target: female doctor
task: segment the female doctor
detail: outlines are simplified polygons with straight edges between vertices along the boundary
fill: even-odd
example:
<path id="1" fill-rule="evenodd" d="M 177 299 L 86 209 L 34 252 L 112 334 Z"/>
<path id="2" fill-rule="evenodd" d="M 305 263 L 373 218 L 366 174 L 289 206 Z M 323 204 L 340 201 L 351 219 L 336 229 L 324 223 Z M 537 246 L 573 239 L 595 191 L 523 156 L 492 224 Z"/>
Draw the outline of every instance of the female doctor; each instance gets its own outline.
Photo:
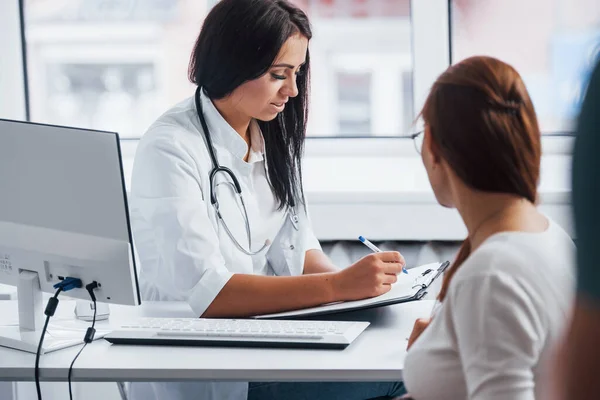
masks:
<path id="1" fill-rule="evenodd" d="M 323 254 L 310 226 L 301 183 L 301 160 L 306 128 L 309 69 L 308 43 L 311 37 L 310 25 L 305 14 L 285 0 L 222 0 L 208 13 L 191 57 L 189 79 L 198 86 L 195 95 L 169 110 L 154 123 L 140 141 L 135 158 L 131 186 L 131 220 L 141 267 L 141 285 L 144 300 L 186 300 L 199 317 L 241 317 L 303 308 L 330 302 L 372 297 L 387 292 L 405 262 L 398 252 L 383 252 L 369 255 L 341 271 Z M 324 398 L 363 399 L 403 394 L 402 383 L 269 383 L 134 383 L 130 390 L 133 398 L 156 399 L 214 399 Z"/>

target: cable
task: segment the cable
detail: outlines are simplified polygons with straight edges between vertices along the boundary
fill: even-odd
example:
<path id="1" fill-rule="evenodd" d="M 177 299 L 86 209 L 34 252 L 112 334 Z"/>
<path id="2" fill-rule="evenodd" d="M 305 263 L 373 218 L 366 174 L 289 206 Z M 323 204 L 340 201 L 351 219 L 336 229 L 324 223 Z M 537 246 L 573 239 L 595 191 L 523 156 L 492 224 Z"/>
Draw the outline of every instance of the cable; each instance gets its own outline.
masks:
<path id="1" fill-rule="evenodd" d="M 81 280 L 77 278 L 68 277 L 52 286 L 57 289 L 53 297 L 49 298 L 44 314 L 47 316 L 42 330 L 36 354 L 35 367 L 35 381 L 38 400 L 42 400 L 42 396 L 39 377 L 39 362 L 44 339 L 50 318 L 54 315 L 59 302 L 58 297 L 59 294 L 64 291 L 68 291 L 75 288 L 80 288 L 82 284 Z"/>
<path id="2" fill-rule="evenodd" d="M 73 400 L 72 389 L 72 383 L 71 379 L 72 373 L 72 369 L 75 362 L 83 350 L 84 350 L 88 343 L 84 342 L 83 346 L 80 349 L 72 361 L 71 366 L 70 364 L 68 375 L 69 395 L 70 400 Z"/>
<path id="3" fill-rule="evenodd" d="M 54 296 L 49 299 L 45 312 L 46 317 L 44 325 L 41 334 L 36 354 L 35 367 L 35 381 L 38 400 L 42 400 L 41 390 L 39 376 L 39 364 L 41 351 L 43 344 L 43 342 L 49 321 L 54 314 L 58 304 L 58 295 L 63 291 L 63 287 L 59 287 Z"/>
<path id="4" fill-rule="evenodd" d="M 92 326 L 87 329 L 84 339 L 84 343 L 76 355 L 73 359 L 70 365 L 68 373 L 68 380 L 69 396 L 70 400 L 73 400 L 72 389 L 72 371 L 74 364 L 80 355 L 87 345 L 93 341 L 95 333 L 95 326 L 97 311 L 96 302 L 96 298 L 93 290 L 98 287 L 98 283 L 95 281 L 85 286 L 85 287 L 89 294 L 94 306 L 94 311 L 93 315 Z"/>

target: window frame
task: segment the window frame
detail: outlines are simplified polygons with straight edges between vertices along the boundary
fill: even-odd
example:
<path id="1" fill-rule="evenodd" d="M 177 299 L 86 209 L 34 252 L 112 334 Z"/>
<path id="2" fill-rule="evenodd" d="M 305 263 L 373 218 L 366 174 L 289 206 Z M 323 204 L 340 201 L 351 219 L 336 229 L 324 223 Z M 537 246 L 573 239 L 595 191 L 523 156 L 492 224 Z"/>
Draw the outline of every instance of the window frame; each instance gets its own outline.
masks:
<path id="1" fill-rule="evenodd" d="M 0 92 L 2 96 L 0 100 L 0 117 L 9 119 L 22 120 L 29 120 L 28 89 L 26 77 L 24 33 L 22 8 L 23 4 L 22 0 L 8 0 L 0 2 L 0 27 L 2 27 L 2 35 L 5 39 L 0 42 L 0 52 L 3 56 L 0 59 Z"/>
<path id="2" fill-rule="evenodd" d="M 464 237 L 464 227 L 455 211 L 442 209 L 436 202 L 431 191 L 412 188 L 391 193 L 384 190 L 367 192 L 361 189 L 362 182 L 356 182 L 357 189 L 354 193 L 332 190 L 307 190 L 316 235 L 321 239 L 329 240 L 352 239 L 355 232 L 378 239 L 413 240 L 458 240 Z M 420 110 L 432 83 L 451 63 L 451 0 L 411 0 L 411 22 L 413 62 L 413 109 L 416 114 Z M 4 97 L 12 100 L 8 103 L 0 103 L 0 115 L 6 118 L 29 120 L 28 83 L 26 65 L 25 38 L 22 14 L 23 0 L 8 0 L 0 3 L 0 24 L 3 28 L 3 36 L 8 39 L 0 42 L 0 51 L 5 55 L 0 62 L 3 72 L 0 78 L 0 89 Z M 409 136 L 384 136 L 350 137 L 324 136 L 307 138 L 305 156 L 307 163 L 324 160 L 333 165 L 340 158 L 352 158 L 358 165 L 362 162 L 374 173 L 378 172 L 377 158 L 384 157 L 395 162 L 414 161 L 418 156 Z M 556 189 L 546 193 L 541 189 L 542 210 L 565 227 L 570 233 L 570 188 L 564 192 L 561 179 Z M 567 164 L 564 157 L 569 158 L 574 140 L 572 133 L 567 132 L 560 134 L 542 135 L 544 156 L 550 164 L 559 159 L 561 168 Z M 130 172 L 139 139 L 122 139 L 124 170 Z M 406 174 L 415 174 L 419 171 L 405 170 Z M 391 213 L 399 218 L 384 218 Z M 366 164 L 376 159 L 374 166 Z M 351 214 L 362 218 L 347 218 Z M 304 179 L 317 179 L 315 175 L 308 177 Z"/>

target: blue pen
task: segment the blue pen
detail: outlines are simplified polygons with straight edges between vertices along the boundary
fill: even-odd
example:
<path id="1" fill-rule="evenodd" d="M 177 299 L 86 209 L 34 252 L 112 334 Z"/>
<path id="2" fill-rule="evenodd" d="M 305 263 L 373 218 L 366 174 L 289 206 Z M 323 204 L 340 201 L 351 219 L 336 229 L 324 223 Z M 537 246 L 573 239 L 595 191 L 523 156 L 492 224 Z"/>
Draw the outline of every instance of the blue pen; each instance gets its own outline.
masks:
<path id="1" fill-rule="evenodd" d="M 380 252 L 382 251 L 367 239 L 362 236 L 359 236 L 359 238 L 360 242 L 367 246 L 370 249 L 374 252 Z M 402 271 L 403 273 L 408 274 L 408 272 L 403 266 Z"/>

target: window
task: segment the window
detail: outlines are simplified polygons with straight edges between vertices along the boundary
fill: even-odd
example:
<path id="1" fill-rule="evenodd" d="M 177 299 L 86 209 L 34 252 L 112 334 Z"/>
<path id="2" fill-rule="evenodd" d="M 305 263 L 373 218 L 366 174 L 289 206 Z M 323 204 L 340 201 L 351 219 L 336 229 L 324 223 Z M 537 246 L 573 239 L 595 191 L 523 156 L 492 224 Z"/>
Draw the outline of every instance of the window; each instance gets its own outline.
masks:
<path id="1" fill-rule="evenodd" d="M 53 78 L 46 81 L 47 104 L 46 109 L 53 122 L 58 124 L 91 127 L 98 129 L 116 131 L 127 137 L 136 132 L 141 132 L 149 126 L 161 111 L 156 107 L 155 72 L 153 63 L 82 63 L 58 62 L 46 64 L 47 75 Z"/>
<path id="2" fill-rule="evenodd" d="M 394 136 L 405 133 L 413 117 L 406 120 L 403 110 L 413 106 L 412 85 L 404 85 L 403 75 L 413 71 L 412 38 L 410 0 L 296 0 L 295 2 L 307 12 L 313 26 L 314 34 L 311 45 L 312 91 L 311 101 L 312 106 L 308 129 L 310 136 Z"/>
<path id="3" fill-rule="evenodd" d="M 30 92 L 31 121 L 116 131 L 124 138 L 138 139 L 153 121 L 166 109 L 193 94 L 193 87 L 187 80 L 187 66 L 192 48 L 206 13 L 218 1 L 210 0 L 25 0 L 25 25 Z M 291 0 L 306 11 L 313 25 L 314 38 L 311 44 L 312 82 L 311 106 L 308 133 L 312 136 L 392 136 L 405 133 L 413 118 L 412 59 L 410 0 Z"/>
<path id="4" fill-rule="evenodd" d="M 190 95 L 192 86 L 186 81 L 187 59 L 205 11 L 204 5 L 198 5 L 199 1 L 155 0 L 25 0 L 25 29 L 28 55 L 31 121 L 116 131 L 124 138 L 139 138 L 153 121 L 169 106 Z"/>
<path id="5" fill-rule="evenodd" d="M 25 20 L 31 117 L 33 121 L 115 130 L 126 138 L 139 138 L 160 113 L 193 93 L 193 87 L 187 80 L 187 66 L 190 53 L 204 17 L 217 0 L 25 0 Z M 432 70 L 423 75 L 431 63 L 438 70 L 439 60 L 431 61 L 439 51 L 421 43 L 424 38 L 447 40 L 448 31 L 440 28 L 445 25 L 435 11 L 444 0 L 292 0 L 307 12 L 315 30 L 311 44 L 312 64 L 312 94 L 308 132 L 310 136 L 395 136 L 407 133 L 434 74 Z M 591 66 L 600 55 L 600 3 L 596 0 L 528 0 L 451 0 L 451 49 L 454 62 L 476 54 L 488 54 L 509 62 L 522 74 L 535 104 L 543 133 L 572 131 Z M 429 54 L 419 63 L 417 57 L 427 50 Z"/>
<path id="6" fill-rule="evenodd" d="M 337 79 L 338 96 L 337 100 L 338 108 L 338 113 L 337 117 L 339 122 L 338 130 L 341 134 L 349 136 L 367 136 L 371 134 L 371 75 L 369 72 L 361 73 L 338 72 Z"/>
<path id="7" fill-rule="evenodd" d="M 452 53 L 454 63 L 469 56 L 483 54 L 496 57 L 513 65 L 522 75 L 536 108 L 541 128 L 544 133 L 572 131 L 591 69 L 600 54 L 600 2 L 596 0 L 524 0 L 452 0 Z"/>

